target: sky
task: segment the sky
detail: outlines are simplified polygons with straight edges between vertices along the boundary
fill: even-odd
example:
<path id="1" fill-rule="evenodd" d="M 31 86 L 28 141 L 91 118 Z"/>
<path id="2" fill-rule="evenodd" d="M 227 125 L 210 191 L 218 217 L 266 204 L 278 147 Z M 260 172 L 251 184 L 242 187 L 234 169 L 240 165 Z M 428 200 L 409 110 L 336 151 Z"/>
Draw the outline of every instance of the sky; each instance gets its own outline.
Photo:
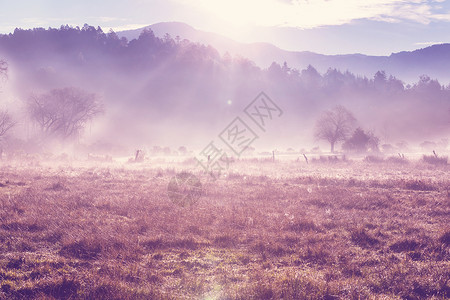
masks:
<path id="1" fill-rule="evenodd" d="M 59 0 L 0 0 L 0 33 L 11 33 L 15 28 L 58 27 L 66 24 L 80 27 L 85 24 L 100 26 L 107 32 L 111 27 L 116 31 L 139 28 L 156 23 L 173 21 L 184 22 L 200 30 L 218 33 L 241 42 L 268 42 L 286 50 L 303 51 L 311 51 L 326 54 L 340 54 L 359 53 L 371 55 L 388 55 L 394 52 L 413 50 L 434 44 L 450 42 L 450 1 L 438 0 L 229 0 L 225 1 L 213 0 L 112 0 L 108 1 L 92 0 L 63 1 Z"/>

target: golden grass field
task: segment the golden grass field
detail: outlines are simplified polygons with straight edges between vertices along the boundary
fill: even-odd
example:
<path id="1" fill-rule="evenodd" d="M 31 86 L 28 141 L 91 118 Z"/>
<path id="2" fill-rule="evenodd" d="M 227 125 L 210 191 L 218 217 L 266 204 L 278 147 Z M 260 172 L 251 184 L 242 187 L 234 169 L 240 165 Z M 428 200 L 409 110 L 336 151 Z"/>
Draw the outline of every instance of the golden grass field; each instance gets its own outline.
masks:
<path id="1" fill-rule="evenodd" d="M 58 165 L 2 162 L 0 172 L 0 299 L 426 299 L 450 299 L 450 169 L 449 165 L 435 166 L 416 161 L 402 164 L 374 163 L 352 161 L 335 163 L 275 162 L 253 159 L 235 161 L 221 178 L 213 180 L 189 161 L 178 163 L 148 161 L 138 164 L 62 162 Z M 184 207 L 174 204 L 167 195 L 167 186 L 172 177 L 183 170 L 193 172 L 202 182 L 203 194 L 195 205 Z"/>

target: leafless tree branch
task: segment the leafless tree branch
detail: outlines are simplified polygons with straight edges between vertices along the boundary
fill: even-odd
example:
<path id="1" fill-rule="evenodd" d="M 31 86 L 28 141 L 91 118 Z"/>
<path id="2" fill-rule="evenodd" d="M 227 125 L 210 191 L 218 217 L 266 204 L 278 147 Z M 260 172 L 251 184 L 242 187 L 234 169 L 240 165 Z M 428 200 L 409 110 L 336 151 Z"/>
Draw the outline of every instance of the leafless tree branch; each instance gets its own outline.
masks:
<path id="1" fill-rule="evenodd" d="M 65 139 L 79 135 L 87 122 L 103 112 L 103 106 L 100 102 L 96 94 L 92 94 L 77 88 L 71 87 L 60 89 L 55 89 L 43 94 L 30 96 L 28 103 L 28 109 L 31 119 L 37 123 L 44 135 L 49 136 L 57 136 Z"/>
<path id="2" fill-rule="evenodd" d="M 337 142 L 344 141 L 348 138 L 352 131 L 356 122 L 356 120 L 352 113 L 342 106 L 337 106 L 329 111 L 325 111 L 319 118 L 316 123 L 314 135 L 316 139 L 320 140 L 324 140 L 329 142 L 331 146 L 331 152 L 334 152 L 334 147 Z"/>

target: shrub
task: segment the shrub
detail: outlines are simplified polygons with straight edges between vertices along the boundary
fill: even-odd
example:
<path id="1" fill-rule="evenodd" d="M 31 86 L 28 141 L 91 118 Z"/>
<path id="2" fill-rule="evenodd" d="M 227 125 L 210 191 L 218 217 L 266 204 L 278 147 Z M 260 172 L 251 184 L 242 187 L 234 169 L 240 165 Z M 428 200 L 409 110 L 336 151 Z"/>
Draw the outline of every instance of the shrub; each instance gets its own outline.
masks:
<path id="1" fill-rule="evenodd" d="M 421 191 L 430 191 L 435 190 L 435 187 L 420 180 L 410 180 L 405 183 L 405 188 L 407 189 Z"/>
<path id="2" fill-rule="evenodd" d="M 379 152 L 379 138 L 374 135 L 373 133 L 369 132 L 364 132 L 364 130 L 358 127 L 354 132 L 352 136 L 347 140 L 345 142 L 342 147 L 346 151 L 363 153 L 369 150 L 375 152 Z"/>
<path id="3" fill-rule="evenodd" d="M 423 155 L 423 161 L 430 164 L 437 165 L 447 165 L 448 161 L 448 157 L 447 156 L 443 157 L 439 157 L 431 155 Z"/>
<path id="4" fill-rule="evenodd" d="M 371 155 L 369 155 L 364 158 L 364 162 L 375 163 L 380 163 L 384 161 L 382 157 Z"/>
<path id="5" fill-rule="evenodd" d="M 386 159 L 386 162 L 390 163 L 399 164 L 406 164 L 410 162 L 406 159 L 402 157 L 395 156 L 391 156 Z"/>

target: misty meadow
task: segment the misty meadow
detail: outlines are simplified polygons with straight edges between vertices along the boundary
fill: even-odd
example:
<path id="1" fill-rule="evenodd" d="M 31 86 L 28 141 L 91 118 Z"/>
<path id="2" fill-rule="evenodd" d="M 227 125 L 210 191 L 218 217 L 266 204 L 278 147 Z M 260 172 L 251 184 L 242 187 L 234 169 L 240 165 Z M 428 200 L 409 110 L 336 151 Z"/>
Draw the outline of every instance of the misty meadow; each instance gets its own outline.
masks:
<path id="1" fill-rule="evenodd" d="M 160 23 L 148 27 L 118 32 L 88 25 L 13 30 L 0 36 L 0 299 L 449 299 L 450 295 L 450 170 L 448 163 L 450 128 L 449 44 L 443 43 L 387 56 L 351 55 L 329 55 L 281 50 L 272 45 L 238 43 L 176 23 Z"/>
<path id="2" fill-rule="evenodd" d="M 145 30 L 135 39 L 128 41 L 112 31 L 105 34 L 101 29 L 86 25 L 82 29 L 64 26 L 59 29 L 15 30 L 12 34 L 0 36 L 0 54 L 9 67 L 8 89 L 3 88 L 3 93 L 12 92 L 10 111 L 16 110 L 21 123 L 16 128 L 19 134 L 34 138 L 41 133 L 26 114 L 26 103 L 32 96 L 49 93 L 53 90 L 74 87 L 95 95 L 104 103 L 105 114 L 90 125 L 87 144 L 99 144 L 112 149 L 101 149 L 112 152 L 119 147 L 131 152 L 136 147 L 159 145 L 173 147 L 188 146 L 201 147 L 205 140 L 210 139 L 263 90 L 289 112 L 284 116 L 283 123 L 273 129 L 268 137 L 261 140 L 261 148 L 296 149 L 310 149 L 316 145 L 312 132 L 317 119 L 323 111 L 341 104 L 354 113 L 363 128 L 372 131 L 387 144 L 406 142 L 417 146 L 424 141 L 437 142 L 448 138 L 450 86 L 424 74 L 413 83 L 407 84 L 381 70 L 366 76 L 332 68 L 321 74 L 311 64 L 304 69 L 296 69 L 283 62 L 274 62 L 265 68 L 258 67 L 249 59 L 225 53 L 221 55 L 213 47 L 166 35 L 162 38 L 156 37 L 150 29 Z"/>

